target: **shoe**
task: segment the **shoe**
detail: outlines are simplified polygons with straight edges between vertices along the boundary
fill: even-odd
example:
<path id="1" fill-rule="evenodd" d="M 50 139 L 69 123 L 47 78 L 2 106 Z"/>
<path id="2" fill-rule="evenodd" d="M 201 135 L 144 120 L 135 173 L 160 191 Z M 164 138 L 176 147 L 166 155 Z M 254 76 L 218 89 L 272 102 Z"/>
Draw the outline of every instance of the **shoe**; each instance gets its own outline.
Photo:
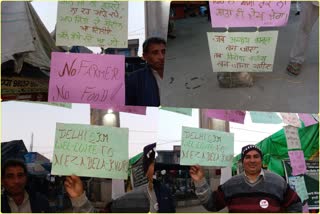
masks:
<path id="1" fill-rule="evenodd" d="M 299 11 L 295 13 L 295 16 L 300 15 L 300 11 Z"/>
<path id="2" fill-rule="evenodd" d="M 176 37 L 176 35 L 174 34 L 168 34 L 168 37 L 172 39 L 175 39 Z"/>

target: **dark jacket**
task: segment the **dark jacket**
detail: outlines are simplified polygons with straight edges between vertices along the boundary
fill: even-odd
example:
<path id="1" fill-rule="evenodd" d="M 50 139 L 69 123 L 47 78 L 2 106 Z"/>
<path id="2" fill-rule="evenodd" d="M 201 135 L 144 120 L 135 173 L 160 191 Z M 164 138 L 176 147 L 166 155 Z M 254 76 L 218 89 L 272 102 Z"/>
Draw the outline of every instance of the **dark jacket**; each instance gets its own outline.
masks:
<path id="1" fill-rule="evenodd" d="M 152 71 L 148 65 L 146 67 L 133 72 L 127 76 L 126 77 L 125 81 L 126 89 L 125 93 L 126 95 L 126 105 L 141 106 L 159 106 L 160 104 L 159 90 L 156 79 L 153 75 Z"/>
<path id="2" fill-rule="evenodd" d="M 33 213 L 37 213 L 46 212 L 46 213 L 51 212 L 47 198 L 40 193 L 36 192 L 37 193 L 28 192 L 29 196 L 30 203 L 31 209 Z M 4 213 L 11 213 L 11 211 L 10 207 L 8 203 L 8 198 L 6 192 L 1 196 L 1 212 Z"/>
<path id="3" fill-rule="evenodd" d="M 170 192 L 170 190 L 158 181 L 157 180 L 153 180 L 153 185 L 159 207 L 158 213 L 167 213 L 176 212 L 175 207 L 175 202 Z"/>

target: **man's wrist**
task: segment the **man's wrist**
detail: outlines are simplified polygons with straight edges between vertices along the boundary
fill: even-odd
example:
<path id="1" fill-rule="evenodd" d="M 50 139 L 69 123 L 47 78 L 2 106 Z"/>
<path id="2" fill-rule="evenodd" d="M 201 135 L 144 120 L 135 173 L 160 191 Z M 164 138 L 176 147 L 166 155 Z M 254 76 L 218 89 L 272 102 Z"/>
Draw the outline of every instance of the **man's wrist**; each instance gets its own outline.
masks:
<path id="1" fill-rule="evenodd" d="M 194 182 L 195 187 L 200 187 L 204 185 L 204 183 L 205 185 L 207 181 L 206 180 L 204 176 L 203 178 L 198 181 L 194 181 Z"/>
<path id="2" fill-rule="evenodd" d="M 80 207 L 84 205 L 88 200 L 86 196 L 85 191 L 83 191 L 83 192 L 80 196 L 71 198 L 70 196 L 70 199 L 73 207 Z"/>

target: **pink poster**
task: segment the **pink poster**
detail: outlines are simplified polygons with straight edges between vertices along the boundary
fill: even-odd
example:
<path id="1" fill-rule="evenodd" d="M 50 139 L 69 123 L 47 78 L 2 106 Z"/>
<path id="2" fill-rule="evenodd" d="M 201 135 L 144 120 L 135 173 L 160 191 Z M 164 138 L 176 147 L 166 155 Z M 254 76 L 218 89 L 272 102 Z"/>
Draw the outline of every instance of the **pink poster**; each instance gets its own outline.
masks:
<path id="1" fill-rule="evenodd" d="M 306 127 L 314 124 L 318 123 L 313 117 L 311 114 L 299 113 L 298 114 L 299 118 L 302 120 Z"/>
<path id="2" fill-rule="evenodd" d="M 306 168 L 306 164 L 303 151 L 301 150 L 296 150 L 294 151 L 288 151 L 289 156 L 290 160 L 290 164 L 292 168 L 292 175 L 297 176 L 295 175 L 305 174 L 307 170 Z"/>
<path id="3" fill-rule="evenodd" d="M 299 119 L 298 118 L 296 113 L 280 113 L 281 117 L 282 117 L 283 123 L 296 127 L 301 127 L 301 123 Z"/>
<path id="4" fill-rule="evenodd" d="M 302 208 L 302 213 L 309 213 L 309 208 L 308 203 L 305 203 Z"/>
<path id="5" fill-rule="evenodd" d="M 251 27 L 274 26 L 285 26 L 288 20 L 290 9 L 291 1 L 209 1 L 212 27 Z"/>
<path id="6" fill-rule="evenodd" d="M 220 119 L 222 120 L 239 123 L 243 124 L 244 122 L 246 112 L 245 111 L 227 110 L 217 110 L 207 109 L 205 112 L 206 116 L 210 118 Z"/>
<path id="7" fill-rule="evenodd" d="M 124 68 L 125 62 L 125 57 L 121 55 L 104 55 L 90 54 L 66 53 L 52 52 L 49 87 L 48 102 L 87 103 L 93 105 L 125 105 L 125 72 Z"/>

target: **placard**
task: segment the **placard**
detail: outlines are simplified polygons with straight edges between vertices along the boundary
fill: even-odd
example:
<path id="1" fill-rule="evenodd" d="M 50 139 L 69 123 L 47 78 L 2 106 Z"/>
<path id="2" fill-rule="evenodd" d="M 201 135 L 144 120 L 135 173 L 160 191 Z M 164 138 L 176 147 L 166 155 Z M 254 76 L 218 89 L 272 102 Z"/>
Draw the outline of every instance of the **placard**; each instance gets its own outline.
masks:
<path id="1" fill-rule="evenodd" d="M 308 193 L 306 188 L 305 179 L 304 181 L 304 176 L 291 176 L 293 177 L 289 177 L 289 182 L 294 189 L 297 193 L 302 201 L 304 201 L 308 199 Z"/>
<path id="2" fill-rule="evenodd" d="M 293 149 L 301 149 L 301 144 L 298 132 L 298 128 L 297 127 L 289 126 L 285 126 L 284 129 L 285 134 L 286 138 L 287 146 L 288 150 Z"/>
<path id="3" fill-rule="evenodd" d="M 148 183 L 148 181 L 147 177 L 144 172 L 143 165 L 143 158 L 140 158 L 136 163 L 132 165 L 132 170 L 133 188 L 135 188 L 141 186 L 147 183 Z"/>
<path id="4" fill-rule="evenodd" d="M 307 172 L 303 175 L 308 193 L 308 202 L 309 209 L 314 210 L 320 209 L 319 208 L 319 161 L 306 160 Z M 294 185 L 291 183 L 289 178 L 295 176 L 292 176 L 292 169 L 290 165 L 290 161 L 288 160 L 282 160 L 283 164 L 287 181 L 290 185 L 290 187 Z"/>
<path id="5" fill-rule="evenodd" d="M 54 106 L 67 108 L 70 109 L 72 108 L 72 103 L 58 103 L 60 102 L 54 103 L 50 102 L 34 101 L 18 101 L 21 102 L 32 103 L 37 104 L 41 104 Z"/>
<path id="6" fill-rule="evenodd" d="M 318 123 L 311 114 L 299 113 L 298 112 L 299 119 L 302 120 L 305 126 L 305 127 Z"/>
<path id="7" fill-rule="evenodd" d="M 251 121 L 254 123 L 258 123 L 275 124 L 280 124 L 282 122 L 281 118 L 276 114 L 278 113 L 272 112 L 264 112 L 250 111 Z"/>
<path id="8" fill-rule="evenodd" d="M 220 110 L 206 109 L 205 111 L 205 115 L 210 118 L 220 119 L 222 120 L 239 123 L 244 124 L 244 121 L 246 113 L 245 111 L 226 110 Z"/>
<path id="9" fill-rule="evenodd" d="M 108 107 L 114 105 L 125 105 L 125 82 L 124 78 L 125 74 L 124 66 L 125 62 L 125 57 L 121 55 L 104 55 L 69 53 L 63 53 L 53 52 L 52 54 L 50 75 L 48 101 L 53 102 L 84 103 L 92 104 L 93 108 L 96 105 Z"/>
<path id="10" fill-rule="evenodd" d="M 301 123 L 296 114 L 294 113 L 280 113 L 280 114 L 282 118 L 284 124 L 285 122 L 285 124 L 297 127 L 301 127 Z"/>
<path id="11" fill-rule="evenodd" d="M 261 32 L 207 32 L 211 62 L 212 62 L 213 72 L 272 72 L 278 35 L 278 31 L 265 31 Z"/>
<path id="12" fill-rule="evenodd" d="M 290 160 L 290 164 L 292 168 L 292 175 L 297 176 L 295 175 L 305 174 L 306 172 L 306 164 L 303 151 L 301 150 L 298 150 L 294 151 L 288 151 L 289 156 Z"/>
<path id="13" fill-rule="evenodd" d="M 204 166 L 231 166 L 234 153 L 234 134 L 225 132 L 197 128 L 183 127 L 182 128 L 181 152 L 180 155 L 180 165 L 194 165 L 198 164 Z"/>
<path id="14" fill-rule="evenodd" d="M 254 27 L 269 26 L 267 27 L 276 26 L 283 26 L 287 24 L 290 11 L 290 1 L 209 1 L 212 27 Z"/>
<path id="15" fill-rule="evenodd" d="M 72 46 L 76 45 L 81 46 L 94 46 L 110 48 L 128 48 L 128 1 L 58 1 L 58 10 L 56 30 L 56 46 Z"/>
<path id="16" fill-rule="evenodd" d="M 192 116 L 192 108 L 184 108 L 168 107 L 162 107 L 161 105 L 160 109 L 173 112 L 183 114 L 188 116 Z"/>
<path id="17" fill-rule="evenodd" d="M 102 126 L 95 126 L 75 124 L 69 124 L 57 123 L 56 128 L 54 151 L 52 161 L 52 169 L 51 174 L 56 175 L 72 175 L 94 177 L 120 179 L 127 179 L 129 162 L 128 155 L 128 128 L 118 128 Z"/>

